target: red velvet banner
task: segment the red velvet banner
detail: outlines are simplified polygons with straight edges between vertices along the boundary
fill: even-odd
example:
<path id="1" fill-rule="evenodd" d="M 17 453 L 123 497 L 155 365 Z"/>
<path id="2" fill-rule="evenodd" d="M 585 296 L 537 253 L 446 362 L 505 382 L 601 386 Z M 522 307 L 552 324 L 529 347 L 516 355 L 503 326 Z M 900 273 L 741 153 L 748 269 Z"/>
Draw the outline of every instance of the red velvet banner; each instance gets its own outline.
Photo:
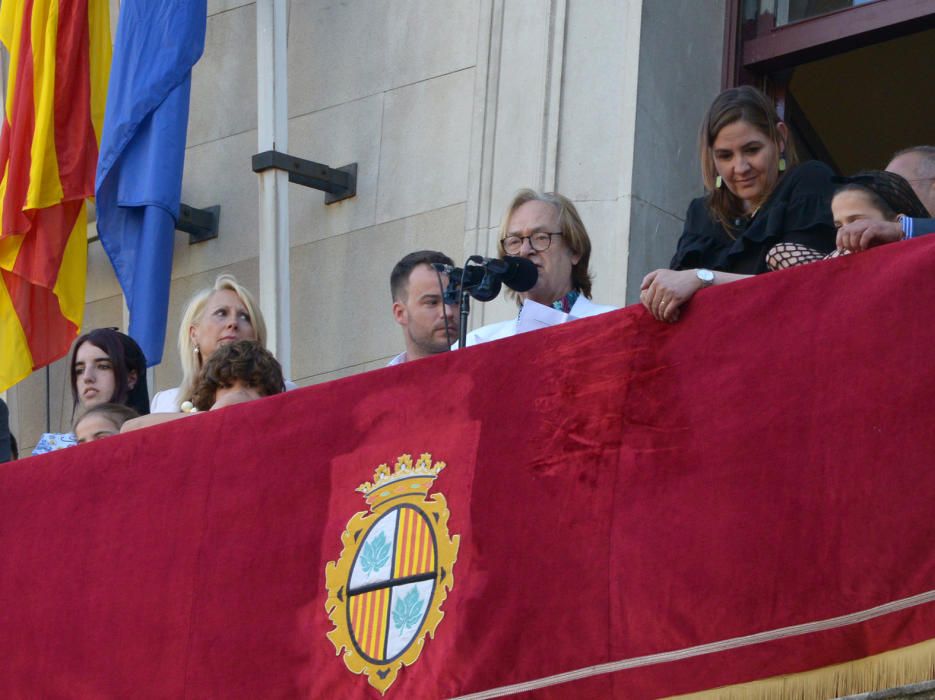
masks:
<path id="1" fill-rule="evenodd" d="M 935 527 L 931 513 L 935 326 L 935 236 L 700 292 L 676 325 L 657 324 L 639 307 L 302 390 L 0 467 L 0 695 L 7 697 L 376 697 L 419 698 L 452 697 L 503 689 L 546 697 L 654 697 L 690 692 L 824 667 L 935 639 Z M 393 467 L 404 453 L 414 458 L 396 480 Z M 375 488 L 357 492 L 386 463 Z"/>

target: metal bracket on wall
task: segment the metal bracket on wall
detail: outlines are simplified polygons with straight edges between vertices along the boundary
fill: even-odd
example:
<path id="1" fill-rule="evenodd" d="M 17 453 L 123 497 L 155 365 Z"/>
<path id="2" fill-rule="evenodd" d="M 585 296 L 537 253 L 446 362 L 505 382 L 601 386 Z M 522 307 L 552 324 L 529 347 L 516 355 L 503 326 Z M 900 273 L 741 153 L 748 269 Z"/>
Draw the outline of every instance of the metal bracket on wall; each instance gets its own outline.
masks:
<path id="1" fill-rule="evenodd" d="M 288 173 L 290 182 L 326 192 L 325 205 L 356 196 L 357 163 L 335 168 L 319 163 L 298 158 L 273 150 L 255 154 L 252 158 L 252 170 L 257 173 L 272 169 L 282 170 Z"/>
<path id="2" fill-rule="evenodd" d="M 203 209 L 195 208 L 181 202 L 179 209 L 179 216 L 175 229 L 189 234 L 189 245 L 219 237 L 219 230 L 220 204 Z"/>

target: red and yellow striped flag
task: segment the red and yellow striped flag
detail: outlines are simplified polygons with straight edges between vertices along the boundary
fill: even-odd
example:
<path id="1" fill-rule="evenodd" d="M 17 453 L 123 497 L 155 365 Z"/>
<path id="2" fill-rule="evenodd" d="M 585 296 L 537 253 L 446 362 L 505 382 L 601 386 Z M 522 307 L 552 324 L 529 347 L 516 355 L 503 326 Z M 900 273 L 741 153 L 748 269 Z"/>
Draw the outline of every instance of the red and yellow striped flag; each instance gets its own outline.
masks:
<path id="1" fill-rule="evenodd" d="M 84 304 L 87 252 L 85 199 L 94 195 L 95 175 L 111 56 L 108 0 L 2 0 L 0 7 L 0 39 L 11 55 L 0 146 L 0 363 L 0 391 L 21 380 L 32 371 L 66 354 L 80 327 Z"/>

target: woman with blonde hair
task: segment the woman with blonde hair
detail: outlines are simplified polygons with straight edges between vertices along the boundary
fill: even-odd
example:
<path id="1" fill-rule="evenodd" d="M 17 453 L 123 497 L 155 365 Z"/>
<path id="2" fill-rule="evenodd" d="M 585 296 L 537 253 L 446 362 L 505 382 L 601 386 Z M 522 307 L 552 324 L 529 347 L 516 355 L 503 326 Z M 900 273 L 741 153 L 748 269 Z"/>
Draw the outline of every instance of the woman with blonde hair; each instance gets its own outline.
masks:
<path id="1" fill-rule="evenodd" d="M 266 327 L 260 310 L 252 294 L 229 273 L 218 276 L 213 286 L 197 292 L 188 303 L 180 324 L 178 341 L 183 377 L 179 387 L 159 392 L 152 398 L 151 413 L 174 413 L 191 409 L 192 387 L 206 360 L 222 345 L 240 340 L 255 340 L 264 348 L 266 341 Z"/>

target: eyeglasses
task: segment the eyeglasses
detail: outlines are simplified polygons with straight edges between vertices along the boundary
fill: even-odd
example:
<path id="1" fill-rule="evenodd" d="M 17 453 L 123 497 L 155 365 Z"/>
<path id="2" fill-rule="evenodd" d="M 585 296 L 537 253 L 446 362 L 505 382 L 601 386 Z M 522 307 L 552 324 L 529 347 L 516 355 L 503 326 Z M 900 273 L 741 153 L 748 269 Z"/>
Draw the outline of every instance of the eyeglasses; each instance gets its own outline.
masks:
<path id="1" fill-rule="evenodd" d="M 533 250 L 537 252 L 543 252 L 549 248 L 551 244 L 552 237 L 557 235 L 561 236 L 564 232 L 536 232 L 526 236 L 514 235 L 510 235 L 502 239 L 501 243 L 506 254 L 514 255 L 520 252 L 523 246 L 523 241 L 528 240 Z"/>

